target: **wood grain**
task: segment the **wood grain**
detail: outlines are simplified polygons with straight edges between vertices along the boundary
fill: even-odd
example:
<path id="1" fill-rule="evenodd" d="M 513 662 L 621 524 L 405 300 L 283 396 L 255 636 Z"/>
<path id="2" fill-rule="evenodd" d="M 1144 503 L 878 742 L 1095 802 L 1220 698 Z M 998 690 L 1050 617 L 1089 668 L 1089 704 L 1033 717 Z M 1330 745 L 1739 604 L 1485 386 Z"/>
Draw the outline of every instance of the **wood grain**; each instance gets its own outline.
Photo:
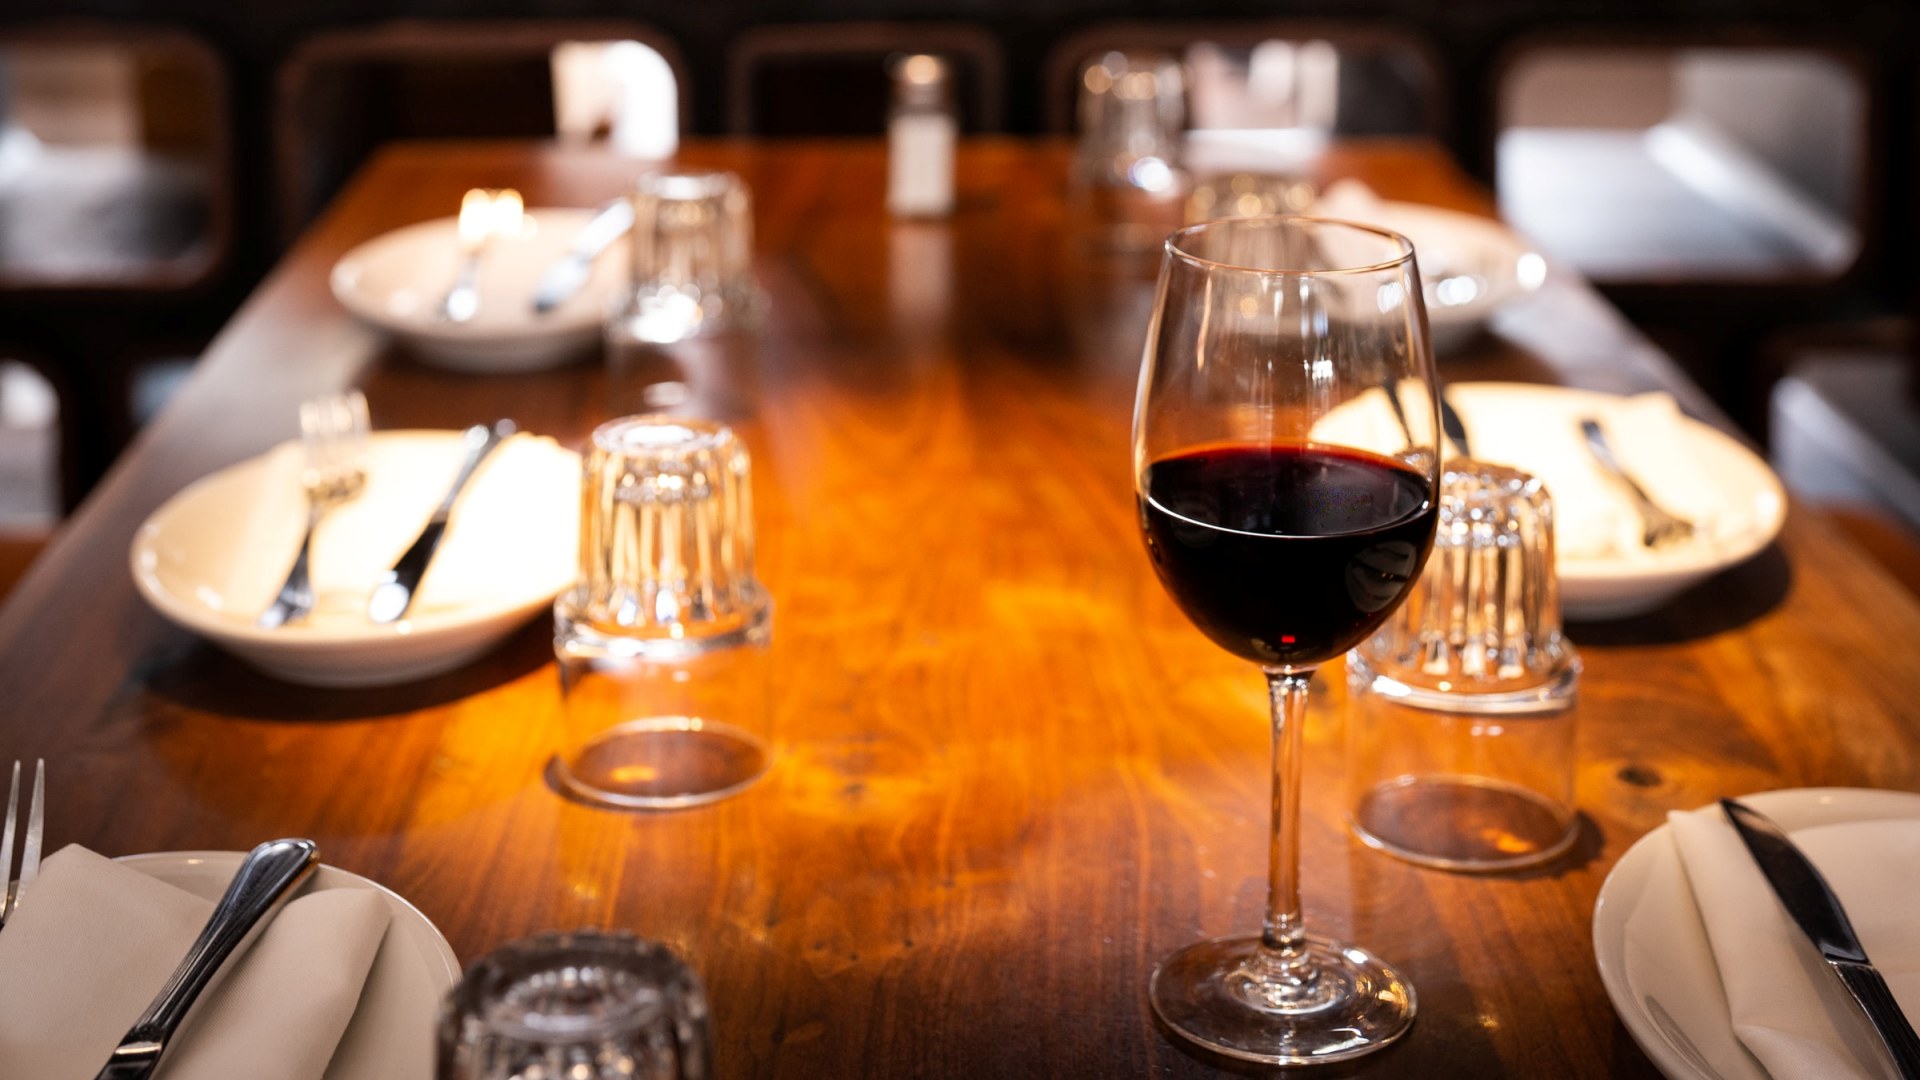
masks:
<path id="1" fill-rule="evenodd" d="M 49 840 L 107 852 L 246 847 L 273 834 L 313 836 L 329 862 L 383 881 L 415 901 L 466 958 L 539 929 L 587 924 L 623 926 L 679 949 L 709 982 L 722 1077 L 1203 1077 L 1217 1070 L 1155 1031 L 1143 992 L 1155 959 L 1198 936 L 1256 928 L 1262 901 L 1267 737 L 1261 678 L 1194 632 L 1154 582 L 1136 536 L 1127 463 L 1129 421 L 1152 259 L 1098 255 L 1070 227 L 1064 145 L 979 140 L 961 151 L 958 213 L 947 223 L 893 224 L 880 209 L 885 155 L 874 142 L 693 143 L 684 159 L 739 170 L 755 191 L 760 276 L 772 304 L 762 331 L 621 365 L 587 363 L 535 375 L 476 379 L 425 368 L 354 325 L 326 294 L 326 270 L 355 242 L 452 210 L 465 187 L 516 185 L 537 205 L 589 205 L 621 190 L 637 166 L 581 152 L 501 144 L 403 145 L 373 162 L 236 317 L 190 382 L 45 553 L 0 614 L 0 754 L 50 760 Z M 468 669 L 390 691 L 319 692 L 276 684 L 162 622 L 134 594 L 125 553 L 142 518 L 184 483 L 291 436 L 299 398 L 355 382 L 368 390 L 377 426 L 457 426 L 502 414 L 574 443 L 669 371 L 696 387 L 695 409 L 733 420 L 754 452 L 762 576 L 775 597 L 776 769 L 747 794 L 702 810 L 646 815 L 602 813 L 559 799 L 540 779 L 560 727 L 544 619 Z M 1329 1076 L 1655 1076 L 1614 1015 L 1594 969 L 1589 922 L 1600 881 L 1629 844 L 1677 809 L 1729 794 L 1807 785 L 1920 786 L 1920 608 L 1822 519 L 1796 506 L 1779 545 L 1651 616 L 1572 630 L 1586 658 L 1578 790 L 1584 831 L 1572 857 L 1534 874 L 1468 878 L 1415 869 L 1362 849 L 1341 826 L 1342 679 L 1330 667 L 1308 722 L 1304 900 L 1313 926 L 1363 942 L 1402 967 L 1420 991 L 1420 1018 L 1404 1043 Z M 1444 373 L 1676 391 L 1701 415 L 1717 415 L 1582 283 L 1564 274 Z M 1386 195 L 1484 211 L 1488 201 L 1426 143 L 1341 145 L 1322 176 L 1359 175 Z"/>

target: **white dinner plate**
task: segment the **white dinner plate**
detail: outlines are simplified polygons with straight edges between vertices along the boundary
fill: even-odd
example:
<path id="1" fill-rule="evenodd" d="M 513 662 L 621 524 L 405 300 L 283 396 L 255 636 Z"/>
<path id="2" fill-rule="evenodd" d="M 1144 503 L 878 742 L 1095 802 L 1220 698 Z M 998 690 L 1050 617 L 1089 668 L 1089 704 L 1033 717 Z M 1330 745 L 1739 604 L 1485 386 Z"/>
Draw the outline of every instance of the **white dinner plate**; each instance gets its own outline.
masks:
<path id="1" fill-rule="evenodd" d="M 1769 1080 L 1767 1073 L 1738 1041 L 1704 924 L 1693 900 L 1669 826 L 1664 823 L 1636 842 L 1620 859 L 1600 888 L 1593 920 L 1593 939 L 1598 969 L 1611 1002 L 1634 1039 L 1669 1080 Z M 1778 791 L 1740 796 L 1741 800 L 1791 831 L 1832 824 L 1891 819 L 1920 820 L 1920 794 L 1868 789 L 1821 788 Z"/>
<path id="2" fill-rule="evenodd" d="M 163 615 L 276 677 L 311 686 L 373 686 L 421 678 L 458 666 L 486 651 L 549 604 L 577 576 L 580 458 L 548 438 L 517 434 L 495 449 L 469 483 L 405 620 L 376 624 L 365 613 L 374 582 L 413 542 L 448 489 L 465 450 L 459 431 L 376 432 L 369 440 L 368 478 L 364 494 L 328 513 L 314 536 L 310 571 L 319 601 L 310 619 L 270 630 L 253 624 L 275 597 L 299 547 L 306 520 L 301 447 L 293 442 L 199 480 L 167 500 L 137 531 L 129 558 L 141 594 Z"/>
<path id="3" fill-rule="evenodd" d="M 459 962 L 448 942 L 421 912 L 392 890 L 361 876 L 330 866 L 320 865 L 305 890 L 360 889 L 378 892 L 390 908 L 391 920 L 376 956 L 360 1001 L 325 1074 L 325 1080 L 429 1080 L 434 1071 L 434 1038 L 440 1001 L 461 975 Z M 138 854 L 115 860 L 208 901 L 218 902 L 245 856 L 238 852 L 203 851 Z"/>
<path id="4" fill-rule="evenodd" d="M 449 217 L 397 229 L 354 248 L 333 267 L 329 282 L 335 297 L 356 317 L 405 341 L 420 358 L 451 369 L 479 373 L 527 371 L 554 366 L 590 350 L 600 339 L 608 307 L 624 273 L 620 252 L 604 252 L 583 288 L 550 312 L 539 314 L 530 306 L 541 275 L 567 252 L 595 211 L 584 209 L 528 210 L 521 233 L 492 240 L 480 261 L 476 283 L 480 303 L 474 318 L 462 324 L 440 318 L 439 306 L 454 281 L 460 257 L 457 218 Z"/>

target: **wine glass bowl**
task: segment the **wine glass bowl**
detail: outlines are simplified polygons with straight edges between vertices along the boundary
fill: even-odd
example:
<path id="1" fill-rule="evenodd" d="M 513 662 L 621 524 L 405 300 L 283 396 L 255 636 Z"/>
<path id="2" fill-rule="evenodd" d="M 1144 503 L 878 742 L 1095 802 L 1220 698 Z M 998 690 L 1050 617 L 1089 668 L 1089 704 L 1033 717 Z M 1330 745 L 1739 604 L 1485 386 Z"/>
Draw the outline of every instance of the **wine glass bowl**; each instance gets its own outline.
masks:
<path id="1" fill-rule="evenodd" d="M 1312 670 L 1362 642 L 1403 602 L 1419 576 L 1434 536 L 1440 442 L 1431 347 L 1412 245 L 1397 234 L 1366 226 L 1311 218 L 1275 217 L 1208 221 L 1168 238 L 1146 344 L 1134 422 L 1133 468 L 1142 535 L 1155 573 L 1183 613 L 1218 646 L 1261 667 L 1269 682 L 1274 742 L 1269 901 L 1262 933 L 1200 942 L 1178 951 L 1155 969 L 1149 994 L 1157 1015 L 1178 1034 L 1224 1055 L 1272 1065 L 1346 1060 L 1379 1048 L 1406 1032 L 1415 1011 L 1414 990 L 1396 971 L 1360 947 L 1304 934 L 1299 896 L 1300 736 Z M 1385 417 L 1379 423 L 1351 423 L 1356 414 Z"/>

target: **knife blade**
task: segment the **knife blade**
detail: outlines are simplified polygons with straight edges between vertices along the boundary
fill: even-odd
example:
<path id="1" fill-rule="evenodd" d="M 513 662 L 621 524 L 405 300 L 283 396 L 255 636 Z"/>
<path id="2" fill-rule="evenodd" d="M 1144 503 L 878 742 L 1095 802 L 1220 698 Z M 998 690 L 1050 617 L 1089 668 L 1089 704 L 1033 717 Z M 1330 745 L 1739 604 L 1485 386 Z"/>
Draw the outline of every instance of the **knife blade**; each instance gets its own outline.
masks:
<path id="1" fill-rule="evenodd" d="M 169 1039 L 225 962 L 252 942 L 256 926 L 264 925 L 317 866 L 317 845 L 309 839 L 283 839 L 260 844 L 246 857 L 202 931 L 165 986 L 114 1049 L 94 1080 L 143 1080 L 156 1070 Z"/>
<path id="2" fill-rule="evenodd" d="M 1809 939 L 1855 1001 L 1881 1039 L 1904 1080 L 1920 1080 L 1920 1040 L 1877 970 L 1872 966 L 1839 901 L 1818 870 L 1771 819 L 1732 798 L 1722 798 L 1719 803 L 1788 915 Z"/>
<path id="3" fill-rule="evenodd" d="M 1450 401 L 1443 387 L 1439 395 L 1439 406 L 1442 430 L 1447 438 L 1452 441 L 1462 458 L 1471 458 L 1468 435 L 1462 418 Z"/>
<path id="4" fill-rule="evenodd" d="M 546 270 L 536 288 L 532 303 L 536 314 L 549 313 L 577 293 L 589 280 L 593 263 L 602 252 L 632 227 L 634 220 L 633 205 L 628 199 L 622 198 L 603 204 L 576 236 L 568 252 Z"/>
<path id="5" fill-rule="evenodd" d="M 489 453 L 517 430 L 512 420 L 502 419 L 490 428 L 483 424 L 469 427 L 463 437 L 467 450 L 459 470 L 447 493 L 419 535 L 389 570 L 384 572 L 372 591 L 368 607 L 369 618 L 376 623 L 392 623 L 402 618 L 411 606 L 425 572 L 445 534 L 452 510 L 463 490 Z"/>

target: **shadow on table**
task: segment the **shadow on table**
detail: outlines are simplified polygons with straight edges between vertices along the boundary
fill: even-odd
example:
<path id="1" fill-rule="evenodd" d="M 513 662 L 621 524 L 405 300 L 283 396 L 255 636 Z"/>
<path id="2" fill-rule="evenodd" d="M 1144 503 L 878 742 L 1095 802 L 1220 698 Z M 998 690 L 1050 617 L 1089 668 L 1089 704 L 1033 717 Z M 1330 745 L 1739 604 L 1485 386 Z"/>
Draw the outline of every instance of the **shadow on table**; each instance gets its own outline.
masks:
<path id="1" fill-rule="evenodd" d="M 371 688 L 322 688 L 296 685 L 271 678 L 199 639 L 147 672 L 146 687 L 154 694 L 197 712 L 267 721 L 346 722 L 411 713 L 452 703 L 518 679 L 552 662 L 552 626 L 548 619 L 534 619 L 490 652 L 460 668 L 419 681 Z"/>
<path id="2" fill-rule="evenodd" d="M 1792 586 L 1793 574 L 1790 562 L 1775 543 L 1747 562 L 1682 593 L 1652 612 L 1636 617 L 1610 621 L 1568 621 L 1566 635 L 1578 645 L 1638 645 L 1671 644 L 1708 637 L 1737 628 L 1766 614 L 1781 603 Z"/>

